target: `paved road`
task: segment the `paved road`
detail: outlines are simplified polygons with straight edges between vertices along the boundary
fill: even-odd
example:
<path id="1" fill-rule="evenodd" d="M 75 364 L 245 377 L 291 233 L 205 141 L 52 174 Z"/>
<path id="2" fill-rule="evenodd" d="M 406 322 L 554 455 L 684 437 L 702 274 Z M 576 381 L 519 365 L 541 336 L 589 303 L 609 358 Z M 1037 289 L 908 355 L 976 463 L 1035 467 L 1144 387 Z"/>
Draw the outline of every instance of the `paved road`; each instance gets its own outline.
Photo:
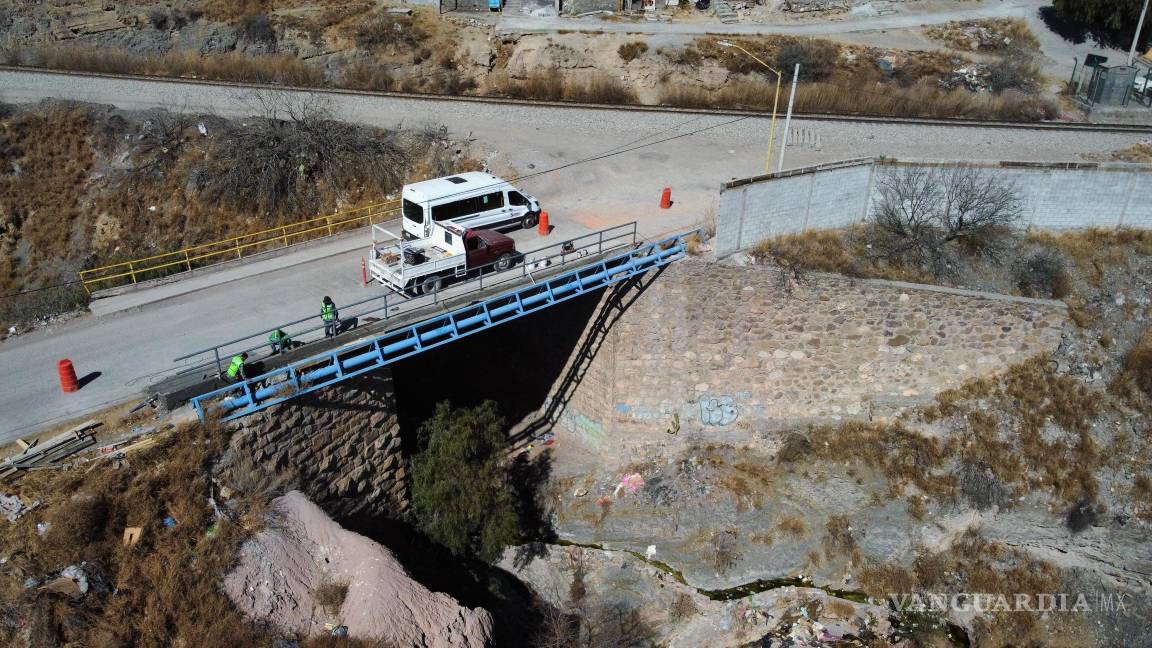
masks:
<path id="1" fill-rule="evenodd" d="M 333 109 L 344 118 L 378 126 L 446 124 L 455 136 L 473 138 L 476 148 L 500 152 L 488 158 L 498 172 L 504 158 L 522 173 L 561 169 L 524 180 L 523 187 L 540 198 L 559 228 L 556 237 L 638 219 L 646 236 L 684 228 L 703 220 L 715 202 L 720 182 L 762 172 L 768 119 L 538 106 L 517 106 L 351 95 L 332 95 Z M 316 310 L 317 297 L 327 294 L 343 304 L 365 295 L 358 276 L 361 253 L 355 250 L 249 277 L 232 277 L 231 281 L 114 314 L 82 318 L 50 330 L 0 344 L 0 442 L 52 422 L 76 416 L 104 404 L 136 397 L 156 375 L 172 368 L 171 358 Z M 802 121 L 793 124 L 814 143 L 788 151 L 788 167 L 839 159 L 882 154 L 897 157 L 1036 160 L 1077 160 L 1082 152 L 1104 152 L 1138 142 L 1138 135 L 1054 132 Z M 245 112 L 234 90 L 220 86 L 0 71 L 0 101 L 25 102 L 55 97 L 112 104 L 132 110 L 159 106 L 240 116 Z M 55 361 L 71 357 L 81 374 L 102 373 L 78 394 L 62 395 L 56 384 Z M 660 190 L 671 185 L 675 203 L 671 211 L 658 210 Z M 629 152 L 585 162 L 580 161 L 622 150 Z"/>

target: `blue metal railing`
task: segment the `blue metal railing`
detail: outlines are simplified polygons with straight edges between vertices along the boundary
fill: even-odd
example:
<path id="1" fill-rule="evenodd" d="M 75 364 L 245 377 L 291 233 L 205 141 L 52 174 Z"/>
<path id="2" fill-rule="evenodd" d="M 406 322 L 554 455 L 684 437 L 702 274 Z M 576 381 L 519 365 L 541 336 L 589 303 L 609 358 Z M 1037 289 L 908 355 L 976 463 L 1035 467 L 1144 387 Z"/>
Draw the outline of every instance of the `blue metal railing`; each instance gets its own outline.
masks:
<path id="1" fill-rule="evenodd" d="M 696 232 L 688 232 L 654 243 L 650 243 L 536 284 L 508 292 L 467 307 L 293 363 L 264 374 L 194 397 L 189 401 L 202 421 L 209 415 L 221 414 L 224 420 L 232 420 L 381 367 L 430 349 L 507 322 L 677 260 L 685 255 L 685 239 Z"/>

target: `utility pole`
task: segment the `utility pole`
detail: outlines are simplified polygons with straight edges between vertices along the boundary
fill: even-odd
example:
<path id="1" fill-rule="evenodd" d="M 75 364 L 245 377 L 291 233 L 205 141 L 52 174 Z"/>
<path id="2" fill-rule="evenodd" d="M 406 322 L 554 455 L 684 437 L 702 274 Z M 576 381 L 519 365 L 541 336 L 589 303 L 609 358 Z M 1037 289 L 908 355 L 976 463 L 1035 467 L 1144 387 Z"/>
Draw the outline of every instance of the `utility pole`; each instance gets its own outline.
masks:
<path id="1" fill-rule="evenodd" d="M 796 63 L 795 65 L 784 127 L 778 165 L 778 173 L 782 172 L 783 168 L 788 136 L 790 131 L 790 122 L 792 114 L 798 79 L 799 74 L 800 64 Z"/>
<path id="2" fill-rule="evenodd" d="M 1149 4 L 1149 0 L 1144 0 L 1138 23 L 1137 23 L 1127 63 L 1128 66 L 1132 66 L 1135 56 L 1135 54 Z"/>

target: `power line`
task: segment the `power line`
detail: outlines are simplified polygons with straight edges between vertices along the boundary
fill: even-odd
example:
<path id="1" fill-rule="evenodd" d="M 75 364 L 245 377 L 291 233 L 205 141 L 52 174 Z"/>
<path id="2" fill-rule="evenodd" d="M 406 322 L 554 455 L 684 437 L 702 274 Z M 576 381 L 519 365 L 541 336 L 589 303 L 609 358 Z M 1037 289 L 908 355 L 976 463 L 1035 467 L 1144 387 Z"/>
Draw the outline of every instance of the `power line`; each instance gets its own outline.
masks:
<path id="1" fill-rule="evenodd" d="M 672 126 L 593 155 L 548 169 L 543 170 L 516 178 L 516 181 L 535 178 L 590 162 L 597 161 L 675 140 L 687 137 L 752 118 L 752 116 L 744 116 L 672 136 L 641 144 L 639 142 L 679 128 L 704 118 L 708 115 L 701 115 Z M 0 295 L 0 299 L 10 298 L 83 283 L 82 279 L 68 282 Z M 471 189 L 447 195 L 447 197 L 469 193 L 475 189 Z M 481 188 L 498 186 L 504 183 L 492 183 Z"/>

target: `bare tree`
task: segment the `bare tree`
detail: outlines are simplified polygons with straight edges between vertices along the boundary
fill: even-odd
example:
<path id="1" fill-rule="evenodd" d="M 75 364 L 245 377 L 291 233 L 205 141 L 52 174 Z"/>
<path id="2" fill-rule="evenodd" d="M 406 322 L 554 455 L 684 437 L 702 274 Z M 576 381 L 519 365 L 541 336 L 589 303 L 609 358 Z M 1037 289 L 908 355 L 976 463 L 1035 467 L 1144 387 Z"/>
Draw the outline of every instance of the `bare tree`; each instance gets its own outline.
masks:
<path id="1" fill-rule="evenodd" d="M 413 160 L 429 153 L 432 138 L 424 133 L 407 133 L 367 128 L 336 120 L 326 99 L 310 93 L 270 92 L 249 93 L 240 100 L 258 118 L 233 122 L 216 142 L 213 157 L 216 163 L 211 184 L 219 200 L 268 212 L 308 211 L 315 208 L 321 184 L 338 191 L 367 186 L 382 192 L 400 187 Z"/>
<path id="2" fill-rule="evenodd" d="M 953 252 L 951 243 L 962 242 L 967 250 L 999 251 L 996 241 L 998 236 L 1018 221 L 1022 211 L 1017 189 L 1013 183 L 971 167 L 933 168 L 915 166 L 891 169 L 878 179 L 879 197 L 875 204 L 872 220 L 877 234 L 872 242 L 874 251 L 885 259 L 927 270 L 938 276 L 946 271 Z"/>

